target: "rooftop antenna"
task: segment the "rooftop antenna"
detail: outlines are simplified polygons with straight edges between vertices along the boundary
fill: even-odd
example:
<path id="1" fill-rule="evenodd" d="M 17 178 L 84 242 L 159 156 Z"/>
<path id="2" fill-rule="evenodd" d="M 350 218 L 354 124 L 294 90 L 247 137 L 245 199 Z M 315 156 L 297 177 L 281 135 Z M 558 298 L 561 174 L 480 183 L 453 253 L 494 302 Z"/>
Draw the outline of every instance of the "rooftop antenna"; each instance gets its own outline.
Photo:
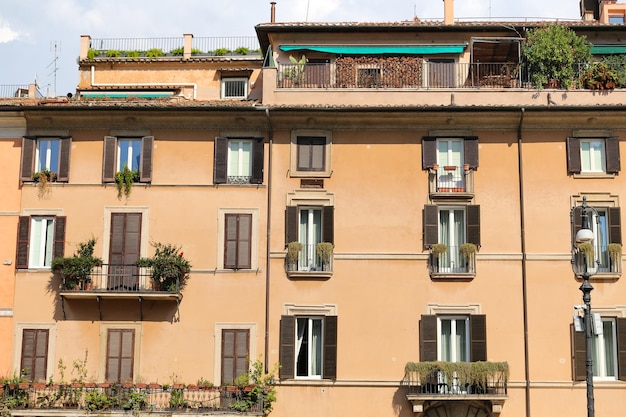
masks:
<path id="1" fill-rule="evenodd" d="M 61 47 L 61 43 L 58 41 L 52 41 L 51 44 L 51 49 L 54 53 L 54 58 L 52 62 L 46 67 L 49 68 L 53 65 L 53 70 L 47 75 L 53 75 L 53 95 L 56 95 L 57 79 L 58 65 L 57 67 L 58 57 L 58 53 Z"/>
<path id="2" fill-rule="evenodd" d="M 307 0 L 307 6 L 306 13 L 305 22 L 309 22 L 308 21 L 309 12 L 310 0 Z"/>

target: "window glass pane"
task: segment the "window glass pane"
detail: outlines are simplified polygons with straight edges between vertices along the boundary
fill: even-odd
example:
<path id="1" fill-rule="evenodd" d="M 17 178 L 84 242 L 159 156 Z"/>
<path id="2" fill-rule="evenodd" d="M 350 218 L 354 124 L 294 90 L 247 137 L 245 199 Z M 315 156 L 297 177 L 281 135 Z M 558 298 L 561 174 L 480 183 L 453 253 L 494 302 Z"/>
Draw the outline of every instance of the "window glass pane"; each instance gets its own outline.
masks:
<path id="1" fill-rule="evenodd" d="M 322 238 L 322 210 L 319 208 L 300 209 L 299 237 L 299 241 L 303 246 L 302 256 L 299 257 L 299 270 L 314 270 L 320 266 L 317 259 L 316 248 L 317 243 L 320 243 Z"/>
<path id="2" fill-rule="evenodd" d="M 228 176 L 247 177 L 251 176 L 252 143 L 252 141 L 246 140 L 229 140 L 228 145 L 229 149 L 228 160 Z"/>
<path id="3" fill-rule="evenodd" d="M 608 245 L 608 235 L 607 214 L 606 209 L 598 208 L 596 213 L 592 213 L 592 227 L 595 237 L 594 243 L 595 245 L 595 255 L 600 271 L 607 272 L 610 268 L 610 261 L 609 254 L 607 249 Z"/>
<path id="4" fill-rule="evenodd" d="M 459 139 L 438 139 L 437 142 L 438 164 L 442 166 L 452 166 L 461 167 L 463 163 L 462 157 L 463 155 L 463 141 Z"/>
<path id="5" fill-rule="evenodd" d="M 455 348 L 456 354 L 455 361 L 459 362 L 468 361 L 467 352 L 467 342 L 468 344 L 466 324 L 467 319 L 464 320 L 460 319 L 455 321 L 456 327 L 455 341 L 456 349 Z"/>
<path id="6" fill-rule="evenodd" d="M 51 265 L 53 245 L 54 227 L 53 218 L 37 217 L 32 219 L 31 226 L 30 242 L 29 265 L 31 267 L 50 267 Z"/>
<path id="7" fill-rule="evenodd" d="M 615 359 L 616 355 L 616 344 L 614 334 L 614 326 L 615 322 L 612 320 L 603 321 L 603 334 L 605 349 L 606 377 L 615 377 L 617 376 Z"/>
<path id="8" fill-rule="evenodd" d="M 323 171 L 325 168 L 325 159 L 326 137 L 298 137 L 297 140 L 298 147 L 297 154 L 297 169 L 304 171 Z"/>
<path id="9" fill-rule="evenodd" d="M 583 140 L 580 142 L 581 152 L 581 170 L 587 172 L 605 172 L 605 159 L 604 140 Z"/>
<path id="10" fill-rule="evenodd" d="M 468 354 L 469 340 L 468 335 L 469 317 L 459 317 L 457 318 L 438 318 L 439 334 L 438 344 L 439 348 L 438 356 L 438 360 L 446 362 L 455 362 L 468 361 Z"/>
<path id="11" fill-rule="evenodd" d="M 309 337 L 308 326 L 309 322 L 307 318 L 297 318 L 296 323 L 296 376 L 308 376 L 309 362 L 308 351 Z"/>
<path id="12" fill-rule="evenodd" d="M 296 318 L 296 376 L 305 377 L 320 377 L 322 373 L 323 331 L 323 318 Z"/>
<path id="13" fill-rule="evenodd" d="M 441 323 L 440 346 L 441 344 L 440 353 L 440 360 L 449 362 L 452 361 L 451 352 L 451 320 L 443 320 L 442 318 Z"/>
<path id="14" fill-rule="evenodd" d="M 321 376 L 322 362 L 322 319 L 311 319 L 312 323 L 311 364 L 311 376 Z"/>
<path id="15" fill-rule="evenodd" d="M 247 78 L 240 77 L 238 78 L 222 78 L 222 97 L 227 98 L 245 98 L 247 94 Z"/>
<path id="16" fill-rule="evenodd" d="M 36 166 L 35 170 L 39 172 L 46 169 L 52 172 L 58 173 L 59 167 L 59 158 L 60 140 L 56 139 L 37 139 Z"/>
<path id="17" fill-rule="evenodd" d="M 123 170 L 125 164 L 131 171 L 139 170 L 140 166 L 141 146 L 141 140 L 137 139 L 118 139 L 118 161 L 117 165 L 119 171 Z"/>

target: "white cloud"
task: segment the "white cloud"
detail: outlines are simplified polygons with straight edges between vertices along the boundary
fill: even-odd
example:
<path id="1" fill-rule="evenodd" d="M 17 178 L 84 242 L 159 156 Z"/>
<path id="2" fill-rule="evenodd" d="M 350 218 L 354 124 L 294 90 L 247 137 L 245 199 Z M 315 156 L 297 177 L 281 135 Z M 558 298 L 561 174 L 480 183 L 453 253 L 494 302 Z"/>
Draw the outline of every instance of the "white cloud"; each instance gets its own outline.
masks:
<path id="1" fill-rule="evenodd" d="M 0 26 L 0 43 L 7 43 L 12 41 L 18 38 L 19 34 L 15 31 L 10 28 L 9 26 L 3 25 L 4 26 Z"/>

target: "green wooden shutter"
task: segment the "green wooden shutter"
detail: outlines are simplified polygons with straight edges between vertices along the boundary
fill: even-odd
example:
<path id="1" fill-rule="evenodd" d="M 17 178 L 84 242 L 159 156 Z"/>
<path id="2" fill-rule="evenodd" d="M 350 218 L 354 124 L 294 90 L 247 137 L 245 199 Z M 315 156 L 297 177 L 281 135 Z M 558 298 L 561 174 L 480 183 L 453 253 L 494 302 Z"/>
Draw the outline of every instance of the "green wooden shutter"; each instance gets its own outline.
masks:
<path id="1" fill-rule="evenodd" d="M 251 184 L 263 184 L 264 164 L 264 138 L 253 138 L 252 159 L 252 169 Z"/>
<path id="2" fill-rule="evenodd" d="M 29 264 L 29 250 L 30 228 L 31 218 L 28 216 L 20 216 L 18 222 L 17 250 L 16 259 L 16 269 L 24 269 L 28 268 Z"/>
<path id="3" fill-rule="evenodd" d="M 57 182 L 68 182 L 69 178 L 69 170 L 70 158 L 72 139 L 71 137 L 65 137 L 60 139 L 59 162 L 59 171 L 57 174 Z"/>
<path id="4" fill-rule="evenodd" d="M 279 358 L 280 366 L 279 375 L 281 380 L 290 379 L 294 379 L 295 353 L 295 317 L 283 315 L 280 321 L 280 339 Z"/>
<path id="5" fill-rule="evenodd" d="M 142 144 L 140 164 L 140 182 L 151 182 L 152 178 L 153 153 L 154 143 L 154 136 L 146 136 L 142 138 Z"/>
<path id="6" fill-rule="evenodd" d="M 23 137 L 22 140 L 21 158 L 20 179 L 22 181 L 33 181 L 35 158 L 36 138 L 30 137 Z"/>
<path id="7" fill-rule="evenodd" d="M 227 183 L 227 176 L 228 154 L 228 139 L 224 137 L 216 137 L 214 147 L 214 184 L 222 184 Z"/>
<path id="8" fill-rule="evenodd" d="M 470 362 L 481 361 L 487 361 L 486 329 L 486 315 L 470 315 Z"/>
<path id="9" fill-rule="evenodd" d="M 322 378 L 335 380 L 337 377 L 336 367 L 337 369 L 337 316 L 327 316 L 324 318 L 323 363 Z"/>
<path id="10" fill-rule="evenodd" d="M 430 361 L 438 361 L 437 354 L 437 315 L 422 315 L 419 324 L 419 349 L 420 351 L 419 356 L 421 362 Z"/>
<path id="11" fill-rule="evenodd" d="M 479 163 L 478 144 L 478 137 L 474 136 L 465 137 L 464 144 L 464 163 L 469 165 L 470 168 L 474 170 L 478 168 Z"/>
<path id="12" fill-rule="evenodd" d="M 426 170 L 433 167 L 437 162 L 437 142 L 435 137 L 426 136 L 422 138 L 422 169 Z"/>
<path id="13" fill-rule="evenodd" d="M 619 138 L 615 137 L 609 137 L 605 139 L 606 173 L 616 174 L 621 170 L 620 162 Z"/>
<path id="14" fill-rule="evenodd" d="M 438 207 L 435 205 L 425 205 L 423 211 L 423 245 L 425 250 L 429 249 L 431 245 L 438 243 Z"/>
<path id="15" fill-rule="evenodd" d="M 575 381 L 586 381 L 586 337 L 584 332 L 575 332 L 573 324 L 570 324 L 571 345 L 572 361 L 572 379 Z"/>
<path id="16" fill-rule="evenodd" d="M 112 136 L 105 136 L 104 140 L 103 151 L 103 175 L 102 179 L 103 183 L 115 183 L 115 176 L 117 169 L 117 163 L 116 159 L 117 149 L 117 138 Z"/>
<path id="17" fill-rule="evenodd" d="M 566 142 L 567 146 L 567 165 L 569 174 L 577 174 L 581 172 L 580 144 L 580 139 L 573 137 L 568 137 Z"/>

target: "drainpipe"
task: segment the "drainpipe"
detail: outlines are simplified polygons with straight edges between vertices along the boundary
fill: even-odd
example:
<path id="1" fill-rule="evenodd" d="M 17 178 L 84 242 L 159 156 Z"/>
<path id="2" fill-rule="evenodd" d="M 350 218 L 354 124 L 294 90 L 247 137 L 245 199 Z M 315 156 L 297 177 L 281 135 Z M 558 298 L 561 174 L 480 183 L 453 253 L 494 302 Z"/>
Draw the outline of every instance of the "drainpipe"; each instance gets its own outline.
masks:
<path id="1" fill-rule="evenodd" d="M 523 181 L 522 152 L 522 128 L 525 112 L 525 108 L 521 108 L 517 135 L 518 147 L 518 167 L 519 189 L 520 213 L 521 249 L 522 257 L 522 281 L 523 315 L 524 351 L 525 392 L 525 407 L 526 417 L 530 417 L 530 387 L 529 364 L 528 323 L 528 309 L 527 286 L 527 262 L 525 230 L 524 186 Z"/>

